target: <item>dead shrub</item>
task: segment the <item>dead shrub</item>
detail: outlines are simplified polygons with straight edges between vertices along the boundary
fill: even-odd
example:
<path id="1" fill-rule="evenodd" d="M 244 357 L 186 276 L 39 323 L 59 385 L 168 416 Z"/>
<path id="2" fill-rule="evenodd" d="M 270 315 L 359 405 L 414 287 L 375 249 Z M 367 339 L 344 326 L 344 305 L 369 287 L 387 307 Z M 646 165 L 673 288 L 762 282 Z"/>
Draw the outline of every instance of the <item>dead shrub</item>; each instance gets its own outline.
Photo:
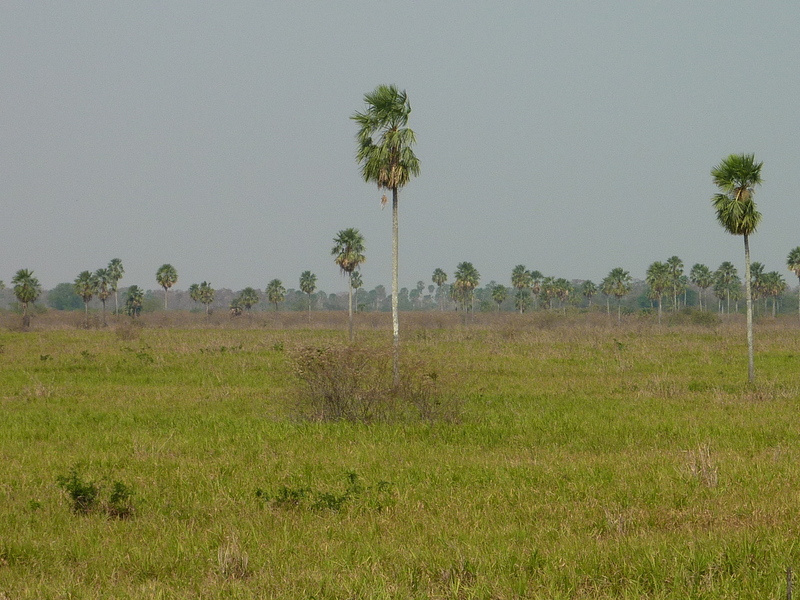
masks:
<path id="1" fill-rule="evenodd" d="M 392 355 L 390 349 L 356 345 L 334 346 L 300 347 L 290 354 L 298 384 L 296 388 L 296 409 L 301 416 L 319 421 L 390 422 L 419 420 L 436 421 L 440 420 L 455 421 L 459 415 L 458 403 L 443 391 L 438 373 L 428 365 L 406 361 L 401 366 L 400 383 L 394 386 L 392 374 Z"/>

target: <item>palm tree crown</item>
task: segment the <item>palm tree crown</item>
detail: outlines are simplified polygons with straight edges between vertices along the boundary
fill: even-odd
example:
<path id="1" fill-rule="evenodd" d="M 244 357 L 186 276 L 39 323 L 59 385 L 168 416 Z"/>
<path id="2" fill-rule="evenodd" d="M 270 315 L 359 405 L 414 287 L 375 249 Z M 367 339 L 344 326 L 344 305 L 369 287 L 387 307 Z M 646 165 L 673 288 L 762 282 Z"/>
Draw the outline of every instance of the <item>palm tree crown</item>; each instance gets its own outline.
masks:
<path id="1" fill-rule="evenodd" d="M 357 228 L 349 228 L 340 231 L 334 239 L 334 245 L 331 251 L 331 255 L 335 257 L 334 261 L 340 268 L 343 273 L 347 273 L 348 275 L 358 268 L 360 264 L 366 260 L 364 253 L 365 251 L 364 238 Z"/>

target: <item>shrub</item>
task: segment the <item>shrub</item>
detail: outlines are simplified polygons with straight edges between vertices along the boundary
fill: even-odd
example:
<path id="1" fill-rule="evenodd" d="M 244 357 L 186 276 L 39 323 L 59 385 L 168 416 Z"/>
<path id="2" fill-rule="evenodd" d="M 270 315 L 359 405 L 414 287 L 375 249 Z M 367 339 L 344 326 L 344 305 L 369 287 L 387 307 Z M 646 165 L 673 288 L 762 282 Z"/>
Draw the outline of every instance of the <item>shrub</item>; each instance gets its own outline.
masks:
<path id="1" fill-rule="evenodd" d="M 301 347 L 290 354 L 297 380 L 297 409 L 302 416 L 320 421 L 389 422 L 419 419 L 428 420 L 456 420 L 458 404 L 442 392 L 436 371 L 419 364 L 404 364 L 401 369 L 401 378 L 398 386 L 393 384 L 391 350 L 382 348 L 350 345 L 346 346 Z"/>
<path id="2" fill-rule="evenodd" d="M 90 512 L 95 506 L 99 492 L 99 488 L 95 483 L 84 481 L 78 473 L 76 468 L 72 467 L 68 476 L 61 476 L 57 477 L 57 482 L 60 487 L 65 490 L 70 497 L 72 504 L 72 510 L 77 513 L 86 514 Z"/>

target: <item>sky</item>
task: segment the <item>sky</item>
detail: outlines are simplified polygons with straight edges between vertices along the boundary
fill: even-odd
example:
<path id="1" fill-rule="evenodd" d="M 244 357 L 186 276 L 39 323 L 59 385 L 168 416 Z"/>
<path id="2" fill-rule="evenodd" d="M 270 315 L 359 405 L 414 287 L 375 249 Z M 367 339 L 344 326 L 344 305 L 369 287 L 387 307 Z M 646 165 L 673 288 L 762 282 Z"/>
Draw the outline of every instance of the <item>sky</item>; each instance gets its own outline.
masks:
<path id="1" fill-rule="evenodd" d="M 361 267 L 365 288 L 391 284 L 391 209 L 381 209 L 381 191 L 362 180 L 356 159 L 354 112 L 364 109 L 364 95 L 380 84 L 395 84 L 409 94 L 421 174 L 400 191 L 400 286 L 412 287 L 441 267 L 452 276 L 459 261 L 473 262 L 485 284 L 492 280 L 510 285 L 510 272 L 517 263 L 556 277 L 599 280 L 617 266 L 642 279 L 649 264 L 678 254 L 688 269 L 698 261 L 713 268 L 728 259 L 743 271 L 743 242 L 716 224 L 710 170 L 730 153 L 753 153 L 764 165 L 756 200 L 764 220 L 751 241 L 752 257 L 796 283 L 785 264 L 788 252 L 800 244 L 796 195 L 800 189 L 800 136 L 797 103 L 800 93 L 800 2 L 777 0 L 763 4 L 738 0 L 476 2 L 460 0 L 414 2 L 379 0 L 198 2 L 194 0 L 78 1 L 5 0 L 0 6 L 0 276 L 7 284 L 19 268 L 32 269 L 45 289 L 121 258 L 126 272 L 121 284 L 156 289 L 155 271 L 166 262 L 178 269 L 178 289 L 206 280 L 216 288 L 264 287 L 274 277 L 296 289 L 301 271 L 312 270 L 327 293 L 347 289 L 331 255 L 334 235 L 341 229 L 357 227 L 365 237 L 367 262 Z"/>

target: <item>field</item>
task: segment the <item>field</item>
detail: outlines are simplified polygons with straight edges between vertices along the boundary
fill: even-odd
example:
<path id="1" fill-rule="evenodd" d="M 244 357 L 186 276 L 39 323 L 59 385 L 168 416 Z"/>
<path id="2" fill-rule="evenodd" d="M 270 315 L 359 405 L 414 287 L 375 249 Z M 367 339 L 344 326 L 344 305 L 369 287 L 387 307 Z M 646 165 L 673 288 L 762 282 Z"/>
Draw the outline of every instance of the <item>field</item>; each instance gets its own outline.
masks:
<path id="1" fill-rule="evenodd" d="M 454 314 L 410 315 L 404 319 L 404 361 L 421 361 L 461 409 L 445 420 L 363 424 L 312 421 L 297 417 L 292 359 L 295 348 L 345 342 L 347 324 L 338 316 L 306 326 L 306 315 L 271 315 L 206 323 L 201 315 L 154 314 L 143 328 L 112 319 L 109 327 L 85 330 L 36 317 L 33 332 L 0 330 L 0 598 L 584 598 L 786 598 L 787 567 L 800 568 L 800 329 L 795 318 L 756 322 L 757 386 L 747 387 L 743 322 L 657 325 L 650 319 L 608 320 L 605 315 L 480 315 L 465 324 Z M 360 319 L 357 343 L 370 348 L 390 343 L 388 315 Z M 90 508 L 74 501 L 91 483 L 99 494 Z"/>

